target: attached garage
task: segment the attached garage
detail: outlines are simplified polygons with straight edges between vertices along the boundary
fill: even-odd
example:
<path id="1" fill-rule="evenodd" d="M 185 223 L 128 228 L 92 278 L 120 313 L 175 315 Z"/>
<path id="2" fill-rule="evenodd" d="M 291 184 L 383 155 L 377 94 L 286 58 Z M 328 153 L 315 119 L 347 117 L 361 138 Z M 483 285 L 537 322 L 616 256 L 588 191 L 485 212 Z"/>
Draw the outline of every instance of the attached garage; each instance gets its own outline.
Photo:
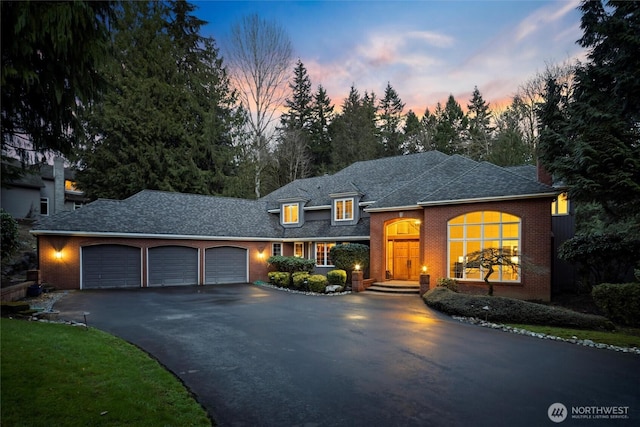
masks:
<path id="1" fill-rule="evenodd" d="M 163 246 L 148 249 L 148 282 L 149 286 L 198 285 L 198 249 L 189 247 L 177 246 Z"/>
<path id="2" fill-rule="evenodd" d="M 248 251 L 243 248 L 223 246 L 206 249 L 205 256 L 205 284 L 211 284 L 248 283 Z"/>
<path id="3" fill-rule="evenodd" d="M 121 245 L 96 245 L 96 246 L 81 247 L 81 289 L 141 287 L 141 249 L 139 248 Z"/>

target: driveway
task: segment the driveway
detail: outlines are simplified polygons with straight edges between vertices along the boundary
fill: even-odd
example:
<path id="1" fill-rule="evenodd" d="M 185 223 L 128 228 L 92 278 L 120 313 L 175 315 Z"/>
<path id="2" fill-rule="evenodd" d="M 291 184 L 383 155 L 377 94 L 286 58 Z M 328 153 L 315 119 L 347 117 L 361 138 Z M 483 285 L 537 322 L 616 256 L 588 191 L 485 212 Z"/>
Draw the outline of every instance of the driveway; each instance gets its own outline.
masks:
<path id="1" fill-rule="evenodd" d="M 555 425 L 546 414 L 551 403 L 563 403 L 570 414 L 560 425 L 600 426 L 609 422 L 618 426 L 637 425 L 640 419 L 640 356 L 527 337 L 461 323 L 429 309 L 417 295 L 397 296 L 358 294 L 338 296 L 309 296 L 250 285 L 225 285 L 219 286 L 83 291 L 71 292 L 54 305 L 64 319 L 83 321 L 83 312 L 89 312 L 88 324 L 116 335 L 148 351 L 180 378 L 221 426 L 534 426 Z M 627 407 L 627 420 L 573 419 L 570 412 L 610 407 Z"/>

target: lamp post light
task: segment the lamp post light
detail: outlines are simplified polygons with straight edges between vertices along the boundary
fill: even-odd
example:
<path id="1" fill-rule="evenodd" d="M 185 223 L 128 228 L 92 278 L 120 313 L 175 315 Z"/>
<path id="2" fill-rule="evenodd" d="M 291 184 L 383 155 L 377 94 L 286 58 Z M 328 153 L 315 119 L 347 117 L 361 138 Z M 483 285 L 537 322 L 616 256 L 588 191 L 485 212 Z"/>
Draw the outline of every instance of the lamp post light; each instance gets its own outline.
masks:
<path id="1" fill-rule="evenodd" d="M 422 271 L 420 277 L 420 296 L 424 295 L 430 288 L 430 276 L 428 273 L 428 269 L 427 265 L 423 265 L 422 267 Z"/>

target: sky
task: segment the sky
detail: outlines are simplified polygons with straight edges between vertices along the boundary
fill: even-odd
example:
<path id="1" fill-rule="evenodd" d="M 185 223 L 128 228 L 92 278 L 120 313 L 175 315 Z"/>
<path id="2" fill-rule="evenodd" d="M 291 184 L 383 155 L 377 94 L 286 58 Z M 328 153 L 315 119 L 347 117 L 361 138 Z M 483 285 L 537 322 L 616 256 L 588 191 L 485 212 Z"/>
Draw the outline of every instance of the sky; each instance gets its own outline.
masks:
<path id="1" fill-rule="evenodd" d="M 465 110 L 475 86 L 494 109 L 508 105 L 519 86 L 545 69 L 546 65 L 577 59 L 584 60 L 587 52 L 575 42 L 581 37 L 579 0 L 522 1 L 518 0 L 487 0 L 335 1 L 193 1 L 197 8 L 195 15 L 209 23 L 202 28 L 203 35 L 213 37 L 221 48 L 223 59 L 225 42 L 232 26 L 244 16 L 255 13 L 282 26 L 292 41 L 295 60 L 300 59 L 308 71 L 314 93 L 320 83 L 325 88 L 334 105 L 339 107 L 353 84 L 361 94 L 374 92 L 380 100 L 389 82 L 405 104 L 404 113 L 411 109 L 420 117 L 428 107 L 432 113 L 437 102 L 445 103 L 451 93 Z"/>

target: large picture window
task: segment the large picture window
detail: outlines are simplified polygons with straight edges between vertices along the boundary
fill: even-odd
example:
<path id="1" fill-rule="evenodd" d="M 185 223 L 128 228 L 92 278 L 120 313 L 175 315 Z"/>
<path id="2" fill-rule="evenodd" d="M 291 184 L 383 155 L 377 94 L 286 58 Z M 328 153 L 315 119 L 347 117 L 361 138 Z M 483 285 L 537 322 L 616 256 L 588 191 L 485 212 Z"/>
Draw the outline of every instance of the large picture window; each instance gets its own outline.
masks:
<path id="1" fill-rule="evenodd" d="M 521 221 L 519 217 L 502 212 L 490 211 L 480 211 L 463 214 L 448 221 L 448 255 L 449 277 L 457 279 L 482 280 L 486 273 L 482 267 L 469 266 L 466 261 L 469 255 L 485 249 L 496 248 L 508 255 L 514 264 L 519 264 L 521 243 Z M 504 266 L 494 266 L 494 273 L 490 276 L 490 281 L 507 282 L 520 282 L 519 268 L 506 265 Z"/>
<path id="2" fill-rule="evenodd" d="M 297 224 L 299 221 L 298 208 L 299 210 L 298 204 L 285 204 L 282 209 L 283 211 L 283 224 Z"/>
<path id="3" fill-rule="evenodd" d="M 319 267 L 332 267 L 333 265 L 331 262 L 329 255 L 330 249 L 336 244 L 334 243 L 318 242 L 320 243 L 316 243 L 316 265 Z"/>
<path id="4" fill-rule="evenodd" d="M 336 221 L 351 221 L 354 217 L 353 207 L 354 205 L 354 198 L 348 198 L 346 199 L 338 199 L 334 201 L 334 215 Z"/>

